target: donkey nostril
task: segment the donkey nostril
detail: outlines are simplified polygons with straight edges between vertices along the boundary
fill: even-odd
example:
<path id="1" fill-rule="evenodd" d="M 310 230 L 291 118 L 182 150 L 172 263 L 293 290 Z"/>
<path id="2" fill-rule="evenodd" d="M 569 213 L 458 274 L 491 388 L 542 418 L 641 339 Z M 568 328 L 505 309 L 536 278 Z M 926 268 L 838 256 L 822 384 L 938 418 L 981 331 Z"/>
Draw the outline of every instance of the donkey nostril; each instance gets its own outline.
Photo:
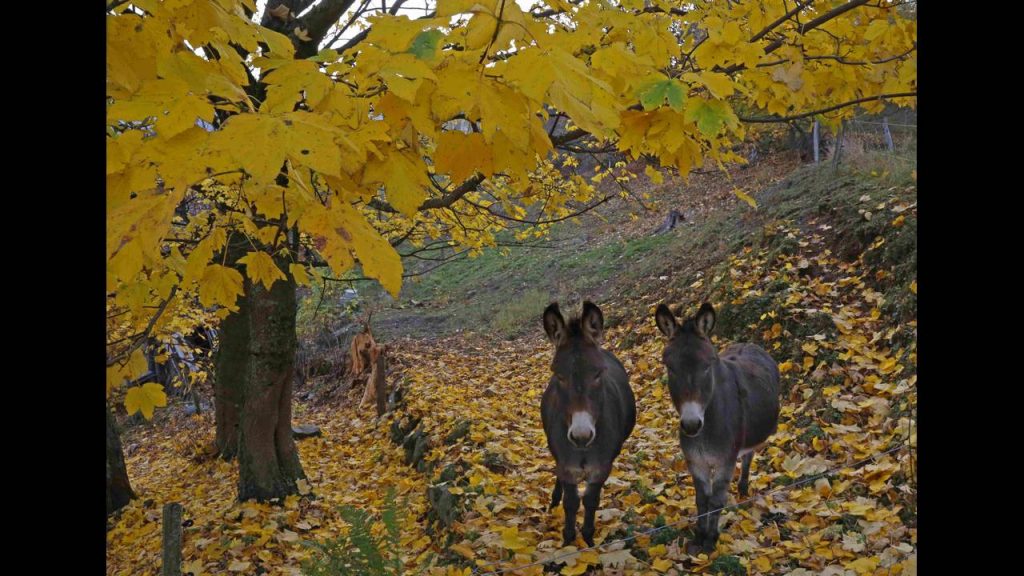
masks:
<path id="1" fill-rule="evenodd" d="M 573 444 L 577 446 L 582 446 L 589 445 L 593 441 L 594 435 L 588 431 L 571 432 L 569 437 Z"/>

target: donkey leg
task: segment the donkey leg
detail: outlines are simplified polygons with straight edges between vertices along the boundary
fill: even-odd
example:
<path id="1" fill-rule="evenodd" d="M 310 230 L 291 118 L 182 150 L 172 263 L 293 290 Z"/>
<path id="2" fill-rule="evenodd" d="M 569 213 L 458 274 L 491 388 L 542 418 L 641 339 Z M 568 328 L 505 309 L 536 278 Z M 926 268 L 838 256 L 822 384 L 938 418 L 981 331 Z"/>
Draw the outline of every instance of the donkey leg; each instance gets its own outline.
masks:
<path id="1" fill-rule="evenodd" d="M 592 482 L 587 484 L 586 491 L 583 498 L 583 503 L 585 511 L 585 517 L 582 529 L 582 535 L 584 540 L 588 546 L 594 546 L 593 535 L 595 531 L 595 516 L 604 482 Z"/>
<path id="2" fill-rule="evenodd" d="M 721 509 L 727 505 L 728 489 L 732 474 L 732 469 L 723 474 L 720 470 L 712 479 L 710 492 L 707 505 L 709 510 L 707 530 L 702 544 L 704 552 L 709 553 L 714 552 L 719 536 L 719 520 Z"/>
<path id="3" fill-rule="evenodd" d="M 562 485 L 560 480 L 556 476 L 556 480 L 552 496 L 551 503 L 548 510 L 553 510 L 558 506 L 561 501 L 562 495 Z"/>
<path id="4" fill-rule="evenodd" d="M 742 457 L 742 465 L 741 474 L 738 486 L 739 496 L 746 497 L 748 494 L 749 481 L 748 483 L 750 468 L 753 456 L 753 452 L 750 452 Z"/>
<path id="5" fill-rule="evenodd" d="M 563 482 L 563 508 L 565 513 L 563 535 L 563 546 L 567 546 L 574 543 L 576 535 L 576 517 L 580 503 L 580 498 L 578 492 L 578 485 L 574 482 Z"/>
<path id="6" fill-rule="evenodd" d="M 703 546 L 707 531 L 707 524 L 708 518 L 706 515 L 708 508 L 708 492 L 706 488 L 707 484 L 707 480 L 696 476 L 692 476 L 694 483 L 696 495 L 696 501 L 698 517 L 697 518 L 694 539 L 687 546 L 687 552 L 691 554 L 695 554 L 699 552 Z"/>

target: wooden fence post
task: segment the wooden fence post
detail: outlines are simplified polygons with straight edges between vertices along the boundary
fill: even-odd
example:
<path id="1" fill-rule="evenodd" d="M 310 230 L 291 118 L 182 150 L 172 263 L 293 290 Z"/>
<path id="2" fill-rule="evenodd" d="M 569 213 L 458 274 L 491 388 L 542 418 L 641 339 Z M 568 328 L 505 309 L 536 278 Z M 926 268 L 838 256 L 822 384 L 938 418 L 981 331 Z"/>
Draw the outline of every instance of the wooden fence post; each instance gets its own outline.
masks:
<path id="1" fill-rule="evenodd" d="M 833 173 L 837 172 L 838 167 L 842 150 L 842 146 L 845 132 L 845 122 L 841 123 L 839 132 L 836 140 L 836 144 L 833 156 L 833 162 L 832 169 Z"/>
<path id="2" fill-rule="evenodd" d="M 887 117 L 883 117 L 883 128 L 884 134 L 888 149 L 890 152 L 894 152 L 894 144 L 891 133 L 889 128 L 888 121 Z"/>
<path id="3" fill-rule="evenodd" d="M 813 124 L 813 149 L 814 163 L 819 163 L 819 123 L 816 119 Z"/>
<path id="4" fill-rule="evenodd" d="M 383 345 L 376 359 L 372 377 L 372 382 L 367 382 L 367 387 L 374 386 L 376 397 L 376 409 L 378 417 L 382 416 L 386 410 L 386 406 L 387 394 L 385 377 L 386 373 L 386 361 L 387 347 Z"/>
<path id="5" fill-rule="evenodd" d="M 163 506 L 162 525 L 162 561 L 161 576 L 181 576 L 182 549 L 182 506 L 178 503 L 170 503 Z"/>

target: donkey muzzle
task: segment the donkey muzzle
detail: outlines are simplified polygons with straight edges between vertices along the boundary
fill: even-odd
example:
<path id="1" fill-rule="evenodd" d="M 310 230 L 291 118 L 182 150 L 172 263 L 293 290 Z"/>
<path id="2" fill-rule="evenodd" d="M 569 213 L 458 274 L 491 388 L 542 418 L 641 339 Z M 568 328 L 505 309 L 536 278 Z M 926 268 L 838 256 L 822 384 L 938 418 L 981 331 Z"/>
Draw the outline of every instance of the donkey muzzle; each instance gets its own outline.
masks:
<path id="1" fill-rule="evenodd" d="M 703 407 L 695 402 L 686 402 L 681 406 L 680 413 L 680 423 L 682 432 L 686 435 L 692 437 L 698 435 L 703 426 Z"/>
<path id="2" fill-rule="evenodd" d="M 702 428 L 703 424 L 703 421 L 699 419 L 681 419 L 681 428 L 684 434 L 690 437 L 697 436 Z"/>
<path id="3" fill-rule="evenodd" d="M 596 431 L 593 418 L 589 412 L 583 411 L 573 413 L 567 436 L 571 444 L 578 448 L 584 448 L 590 445 L 594 440 L 596 436 Z"/>

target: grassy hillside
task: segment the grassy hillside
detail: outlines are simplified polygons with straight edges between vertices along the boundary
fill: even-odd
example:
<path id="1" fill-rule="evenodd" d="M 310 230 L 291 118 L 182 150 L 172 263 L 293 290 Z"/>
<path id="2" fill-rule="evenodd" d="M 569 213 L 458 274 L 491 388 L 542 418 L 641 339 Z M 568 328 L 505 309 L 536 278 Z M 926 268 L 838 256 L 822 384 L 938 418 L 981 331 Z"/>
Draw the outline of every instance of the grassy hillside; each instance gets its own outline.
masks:
<path id="1" fill-rule="evenodd" d="M 527 247 L 489 249 L 477 258 L 454 261 L 406 283 L 400 301 L 392 302 L 372 286 L 359 286 L 375 309 L 374 328 L 383 338 L 444 336 L 466 331 L 503 340 L 539 330 L 539 313 L 549 302 L 624 301 L 627 308 L 636 295 L 659 295 L 674 303 L 684 296 L 684 288 L 708 274 L 721 274 L 725 257 L 751 247 L 769 246 L 773 255 L 793 254 L 799 247 L 792 238 L 773 232 L 788 223 L 805 230 L 817 229 L 826 232 L 828 248 L 844 259 L 856 258 L 880 234 L 887 242 L 867 256 L 873 264 L 892 271 L 876 284 L 887 295 L 885 311 L 909 317 L 917 300 L 904 289 L 916 272 L 916 211 L 904 212 L 901 228 L 890 225 L 899 215 L 892 208 L 916 205 L 916 188 L 912 175 L 913 165 L 905 157 L 871 152 L 847 159 L 835 168 L 829 163 L 799 166 L 788 160 L 766 162 L 735 174 L 733 183 L 718 174 L 694 176 L 689 184 L 674 182 L 653 188 L 651 195 L 658 199 L 650 211 L 622 202 L 598 213 L 554 226 L 550 237 Z M 651 235 L 669 208 L 681 208 L 689 219 L 668 234 Z M 755 210 L 731 195 L 734 184 L 753 191 L 759 207 Z M 712 290 L 697 296 L 715 297 Z"/>

